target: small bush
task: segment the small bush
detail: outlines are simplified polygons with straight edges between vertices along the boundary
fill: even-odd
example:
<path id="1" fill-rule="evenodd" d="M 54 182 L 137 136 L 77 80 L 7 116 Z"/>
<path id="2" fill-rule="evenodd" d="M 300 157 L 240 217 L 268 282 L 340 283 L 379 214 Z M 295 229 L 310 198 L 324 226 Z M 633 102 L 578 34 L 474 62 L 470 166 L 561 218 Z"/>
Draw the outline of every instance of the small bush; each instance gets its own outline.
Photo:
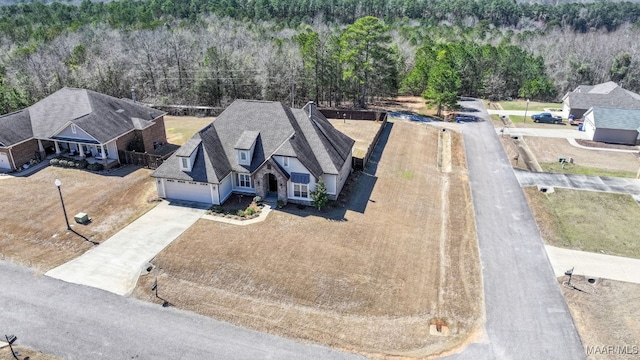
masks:
<path id="1" fill-rule="evenodd" d="M 56 158 L 54 158 L 49 161 L 50 165 L 57 166 L 59 166 L 59 162 L 60 160 Z"/>
<path id="2" fill-rule="evenodd" d="M 245 211 L 241 210 L 238 210 L 236 214 L 236 215 L 240 217 L 244 217 L 245 215 Z"/>
<path id="3" fill-rule="evenodd" d="M 245 214 L 249 216 L 255 215 L 256 211 L 253 207 L 249 207 L 245 210 Z"/>
<path id="4" fill-rule="evenodd" d="M 257 204 L 255 205 L 261 205 L 263 201 L 263 200 L 260 196 L 256 196 L 253 198 L 253 202 Z"/>
<path id="5" fill-rule="evenodd" d="M 89 164 L 87 167 L 88 170 L 95 171 L 100 171 L 104 169 L 104 167 L 102 164 L 98 163 L 92 163 L 94 164 Z"/>
<path id="6" fill-rule="evenodd" d="M 223 208 L 221 206 L 217 205 L 214 206 L 210 208 L 211 212 L 219 214 L 223 213 Z"/>
<path id="7" fill-rule="evenodd" d="M 284 202 L 281 200 L 277 200 L 277 207 L 280 208 L 284 207 Z"/>
<path id="8" fill-rule="evenodd" d="M 89 165 L 87 160 L 83 159 L 76 163 L 76 167 L 80 169 L 85 169 Z"/>

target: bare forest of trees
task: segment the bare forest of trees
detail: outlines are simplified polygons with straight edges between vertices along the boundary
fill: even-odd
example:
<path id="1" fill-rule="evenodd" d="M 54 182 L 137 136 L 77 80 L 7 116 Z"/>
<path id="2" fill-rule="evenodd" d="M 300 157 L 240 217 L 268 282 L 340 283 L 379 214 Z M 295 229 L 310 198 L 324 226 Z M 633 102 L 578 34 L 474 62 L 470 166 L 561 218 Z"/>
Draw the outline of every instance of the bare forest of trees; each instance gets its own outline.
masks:
<path id="1" fill-rule="evenodd" d="M 640 92 L 640 71 L 639 26 L 618 22 L 613 27 L 593 23 L 589 29 L 575 28 L 576 20 L 554 15 L 557 9 L 531 6 L 523 9 L 531 12 L 547 10 L 548 21 L 538 15 L 529 18 L 520 13 L 491 21 L 492 13 L 470 16 L 481 11 L 476 5 L 459 14 L 439 15 L 435 24 L 416 19 L 363 17 L 344 23 L 327 20 L 321 11 L 312 18 L 306 17 L 294 24 L 251 10 L 252 18 L 206 13 L 185 13 L 178 17 L 137 10 L 148 17 L 142 25 L 124 26 L 120 23 L 128 16 L 121 8 L 119 18 L 111 13 L 99 17 L 87 1 L 76 8 L 82 15 L 67 14 L 73 7 L 42 5 L 36 9 L 47 14 L 38 23 L 27 23 L 25 15 L 11 17 L 11 12 L 26 14 L 24 5 L 9 8 L 0 23 L 0 112 L 5 113 L 30 104 L 65 86 L 90 89 L 118 97 L 130 97 L 133 88 L 139 98 L 148 103 L 223 106 L 238 98 L 277 100 L 298 106 L 311 99 L 325 106 L 366 107 L 369 102 L 403 93 L 439 97 L 439 93 L 500 98 L 521 96 L 549 100 L 561 98 L 565 92 L 580 84 L 590 84 L 613 80 L 632 90 Z M 444 80 L 455 85 L 438 90 L 437 80 Z M 495 4 L 506 7 L 511 12 L 518 10 L 505 2 L 496 0 Z M 591 14 L 581 17 L 590 21 L 600 19 Z M 125 6 L 110 2 L 110 9 Z M 361 6 L 358 14 L 367 15 Z"/>

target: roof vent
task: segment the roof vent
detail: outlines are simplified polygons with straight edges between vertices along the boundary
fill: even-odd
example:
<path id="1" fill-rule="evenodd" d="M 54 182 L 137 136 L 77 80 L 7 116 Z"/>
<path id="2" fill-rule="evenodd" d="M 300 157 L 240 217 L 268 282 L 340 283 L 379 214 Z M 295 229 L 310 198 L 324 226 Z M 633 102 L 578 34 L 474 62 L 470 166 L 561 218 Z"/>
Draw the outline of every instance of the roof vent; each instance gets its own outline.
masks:
<path id="1" fill-rule="evenodd" d="M 124 111 L 124 109 L 119 109 L 115 111 L 118 113 L 123 113 Z"/>

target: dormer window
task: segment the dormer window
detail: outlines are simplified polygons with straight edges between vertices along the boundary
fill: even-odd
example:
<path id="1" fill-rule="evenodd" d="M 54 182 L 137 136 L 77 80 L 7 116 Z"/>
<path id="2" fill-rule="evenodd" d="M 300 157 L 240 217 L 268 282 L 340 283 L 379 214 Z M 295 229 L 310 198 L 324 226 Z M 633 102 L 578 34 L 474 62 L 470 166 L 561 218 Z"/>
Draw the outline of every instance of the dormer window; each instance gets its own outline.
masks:
<path id="1" fill-rule="evenodd" d="M 281 158 L 283 159 L 283 165 L 284 167 L 288 167 L 289 165 L 289 159 L 290 158 L 286 157 Z"/>
<path id="2" fill-rule="evenodd" d="M 196 138 L 192 138 L 187 141 L 175 154 L 177 158 L 179 164 L 180 170 L 191 172 L 198 152 L 198 148 L 202 140 Z"/>
<path id="3" fill-rule="evenodd" d="M 259 132 L 255 131 L 244 131 L 238 139 L 234 147 L 237 151 L 238 163 L 240 165 L 251 165 L 252 157 L 259 134 Z"/>

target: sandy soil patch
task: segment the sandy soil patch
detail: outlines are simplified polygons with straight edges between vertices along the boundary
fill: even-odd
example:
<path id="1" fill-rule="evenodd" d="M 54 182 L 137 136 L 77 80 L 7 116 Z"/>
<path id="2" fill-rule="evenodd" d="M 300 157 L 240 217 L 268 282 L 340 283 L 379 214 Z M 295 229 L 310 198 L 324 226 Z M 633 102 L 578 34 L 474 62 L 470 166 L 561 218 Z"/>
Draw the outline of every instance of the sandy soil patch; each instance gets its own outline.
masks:
<path id="1" fill-rule="evenodd" d="M 640 285 L 603 279 L 597 279 L 592 283 L 582 276 L 573 276 L 571 283 L 581 290 L 576 290 L 566 286 L 560 286 L 568 304 L 589 360 L 606 360 L 635 359 L 640 358 Z M 568 280 L 568 275 L 558 279 L 561 285 Z"/>
<path id="2" fill-rule="evenodd" d="M 3 235 L 0 239 L 0 257 L 13 262 L 33 267 L 43 272 L 77 257 L 92 247 L 93 245 L 74 233 L 67 231 L 58 192 L 53 180 L 58 179 L 62 181 L 62 192 L 70 224 L 74 230 L 91 241 L 102 242 L 154 206 L 157 197 L 154 181 L 150 178 L 151 170 L 135 168 L 128 166 L 106 175 L 102 175 L 75 169 L 48 167 L 27 177 L 6 179 L 1 182 L 0 193 L 6 211 L 0 212 L 0 227 L 3 231 Z M 86 212 L 94 220 L 88 225 L 75 224 L 73 216 L 80 212 Z"/>
<path id="3" fill-rule="evenodd" d="M 383 136 L 381 144 L 386 145 L 377 166 L 351 180 L 352 196 L 348 201 L 339 201 L 321 212 L 309 207 L 301 209 L 291 204 L 280 211 L 273 211 L 265 222 L 243 227 L 200 220 L 154 259 L 155 268 L 149 276 L 141 277 L 134 295 L 142 299 L 154 301 L 149 286 L 157 275 L 160 295 L 176 306 L 261 331 L 376 356 L 390 355 L 420 357 L 445 351 L 463 344 L 483 320 L 483 297 L 474 219 L 461 136 L 457 133 L 452 136 L 452 172 L 444 174 L 437 170 L 437 141 L 439 129 L 420 124 L 400 121 L 390 123 L 389 141 Z M 449 325 L 449 337 L 429 335 L 429 328 L 436 318 Z"/>

